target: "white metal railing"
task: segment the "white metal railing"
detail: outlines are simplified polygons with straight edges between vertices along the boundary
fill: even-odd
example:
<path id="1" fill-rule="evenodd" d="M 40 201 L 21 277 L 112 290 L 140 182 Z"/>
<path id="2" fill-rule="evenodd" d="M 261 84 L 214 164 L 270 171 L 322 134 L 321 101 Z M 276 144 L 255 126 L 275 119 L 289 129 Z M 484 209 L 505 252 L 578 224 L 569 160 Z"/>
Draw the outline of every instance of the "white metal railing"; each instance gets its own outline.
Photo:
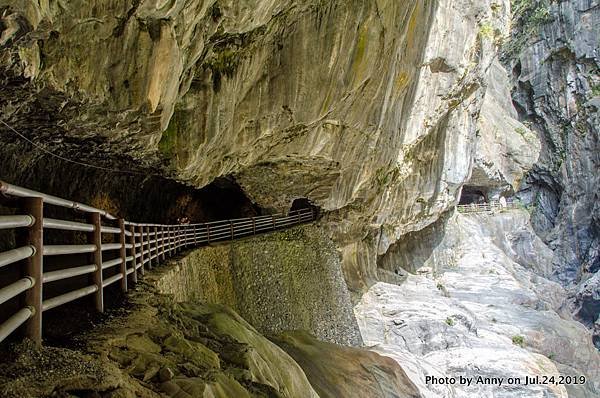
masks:
<path id="1" fill-rule="evenodd" d="M 504 205 L 499 201 L 494 201 L 487 203 L 481 203 L 462 205 L 458 205 L 457 208 L 458 212 L 465 214 L 470 213 L 487 213 L 494 212 L 511 209 L 517 209 L 522 207 L 516 202 L 512 201 L 507 201 Z"/>
<path id="2" fill-rule="evenodd" d="M 119 281 L 122 291 L 127 292 L 129 282 L 136 283 L 139 274 L 143 275 L 147 267 L 155 266 L 184 249 L 216 242 L 233 240 L 313 221 L 316 217 L 314 210 L 307 208 L 286 213 L 196 224 L 182 224 L 172 225 L 135 223 L 120 219 L 101 209 L 19 187 L 0 181 L 0 194 L 17 199 L 15 207 L 19 208 L 17 215 L 0 216 L 0 229 L 22 230 L 24 238 L 19 238 L 15 248 L 0 253 L 0 268 L 16 264 L 21 266 L 23 277 L 5 286 L 0 286 L 0 304 L 19 296 L 24 296 L 20 308 L 0 325 L 0 342 L 23 325 L 25 335 L 40 344 L 42 336 L 42 313 L 85 296 L 94 295 L 96 311 L 104 312 L 104 289 Z M 90 275 L 93 282 L 85 287 L 72 286 L 70 291 L 45 299 L 42 294 L 44 284 L 68 279 L 82 275 Z M 56 245 L 44 245 L 44 230 L 51 230 L 87 232 L 88 236 L 87 242 Z M 50 256 L 64 256 L 89 254 L 91 264 L 82 264 L 44 273 L 44 258 Z M 72 209 L 87 216 L 87 222 L 44 218 L 44 208 L 49 205 Z M 115 258 L 108 259 L 111 253 Z M 105 271 L 111 272 L 104 276 Z"/>

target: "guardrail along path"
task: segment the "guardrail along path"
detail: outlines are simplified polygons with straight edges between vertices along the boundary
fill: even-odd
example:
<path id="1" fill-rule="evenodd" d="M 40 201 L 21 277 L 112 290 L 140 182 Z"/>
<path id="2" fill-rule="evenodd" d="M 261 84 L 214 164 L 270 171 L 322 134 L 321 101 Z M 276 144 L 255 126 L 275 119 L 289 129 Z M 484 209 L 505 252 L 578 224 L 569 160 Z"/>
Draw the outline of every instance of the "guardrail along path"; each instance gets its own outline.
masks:
<path id="1" fill-rule="evenodd" d="M 101 209 L 23 188 L 0 181 L 0 194 L 17 199 L 18 215 L 0 216 L 0 229 L 20 230 L 16 247 L 0 253 L 0 268 L 14 265 L 22 268 L 21 278 L 7 286 L 0 285 L 0 305 L 18 297 L 23 305 L 0 325 L 0 343 L 22 326 L 25 336 L 40 344 L 42 340 L 42 313 L 88 295 L 93 295 L 96 310 L 103 313 L 105 288 L 118 282 L 122 291 L 127 292 L 130 283 L 136 283 L 139 275 L 144 275 L 146 268 L 159 264 L 185 248 L 190 248 L 217 242 L 233 240 L 313 221 L 316 215 L 313 209 L 302 209 L 285 214 L 261 216 L 197 224 L 174 225 L 137 223 L 118 218 Z M 94 283 L 51 297 L 43 297 L 44 285 L 87 274 Z M 44 234 L 45 230 L 74 231 L 87 233 L 87 243 L 80 242 L 64 245 L 44 245 Z M 66 256 L 89 254 L 91 263 L 71 266 L 48 272 L 44 271 L 44 259 L 53 256 Z M 87 222 L 48 218 L 44 218 L 44 209 L 48 206 L 64 207 L 85 215 Z M 112 239 L 102 239 L 111 234 Z M 108 240 L 116 243 L 102 243 Z"/>

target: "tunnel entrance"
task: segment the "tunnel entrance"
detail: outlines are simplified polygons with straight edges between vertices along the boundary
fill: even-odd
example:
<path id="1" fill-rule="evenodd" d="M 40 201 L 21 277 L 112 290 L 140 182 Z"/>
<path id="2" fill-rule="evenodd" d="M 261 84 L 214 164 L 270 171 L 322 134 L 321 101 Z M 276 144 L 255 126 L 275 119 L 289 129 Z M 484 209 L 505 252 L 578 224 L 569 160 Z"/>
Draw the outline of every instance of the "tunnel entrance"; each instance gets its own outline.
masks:
<path id="1" fill-rule="evenodd" d="M 291 207 L 289 211 L 291 212 L 299 210 L 310 209 L 314 211 L 315 217 L 318 217 L 320 213 L 320 208 L 312 203 L 308 198 L 296 198 L 292 203 Z"/>
<path id="2" fill-rule="evenodd" d="M 465 186 L 463 187 L 459 203 L 459 205 L 479 204 L 487 202 L 487 196 L 482 188 L 476 187 Z"/>
<path id="3" fill-rule="evenodd" d="M 169 217 L 169 222 L 176 222 L 175 216 L 186 217 L 191 223 L 200 222 L 205 222 L 258 216 L 264 213 L 264 210 L 250 200 L 233 178 L 227 177 L 217 179 L 202 189 L 192 192 L 183 194 L 180 198 L 177 208 L 173 209 L 172 213 Z"/>

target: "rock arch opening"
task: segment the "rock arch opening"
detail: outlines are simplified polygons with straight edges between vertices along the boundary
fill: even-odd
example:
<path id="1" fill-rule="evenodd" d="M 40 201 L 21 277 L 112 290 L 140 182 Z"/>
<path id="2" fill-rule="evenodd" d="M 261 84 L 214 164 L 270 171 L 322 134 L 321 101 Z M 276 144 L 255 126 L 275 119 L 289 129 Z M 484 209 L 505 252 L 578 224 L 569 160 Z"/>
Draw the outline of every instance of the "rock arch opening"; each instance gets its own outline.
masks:
<path id="1" fill-rule="evenodd" d="M 465 186 L 462 190 L 460 199 L 459 204 L 464 205 L 484 203 L 488 201 L 487 193 L 482 188 L 476 187 Z"/>
<path id="2" fill-rule="evenodd" d="M 307 198 L 298 198 L 293 201 L 289 211 L 295 211 L 300 210 L 309 209 L 313 210 L 315 215 L 318 217 L 320 213 L 321 209 L 313 203 Z"/>

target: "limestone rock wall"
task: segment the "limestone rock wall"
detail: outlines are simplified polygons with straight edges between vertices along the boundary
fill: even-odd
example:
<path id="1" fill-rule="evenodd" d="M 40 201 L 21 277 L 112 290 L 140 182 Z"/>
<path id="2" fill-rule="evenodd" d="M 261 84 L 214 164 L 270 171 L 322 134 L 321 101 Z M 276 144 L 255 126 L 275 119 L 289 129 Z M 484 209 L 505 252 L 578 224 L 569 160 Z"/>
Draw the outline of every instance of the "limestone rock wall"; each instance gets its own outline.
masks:
<path id="1" fill-rule="evenodd" d="M 467 183 L 470 187 L 477 188 L 486 194 L 488 200 L 498 200 L 500 195 L 511 196 L 520 189 L 525 175 L 540 158 L 541 144 L 537 134 L 521 123 L 511 100 L 510 89 L 511 85 L 508 72 L 496 59 L 491 65 L 486 76 L 486 91 L 478 121 L 475 158 L 471 177 Z"/>
<path id="2" fill-rule="evenodd" d="M 524 157 L 527 141 L 515 134 L 505 143 L 496 119 L 488 117 L 487 128 L 478 122 L 487 95 L 485 89 L 498 46 L 497 38 L 508 31 L 509 1 L 441 0 L 397 1 L 245 0 L 141 1 L 107 0 L 52 2 L 1 0 L 0 67 L 4 89 L 1 94 L 0 111 L 11 125 L 59 153 L 104 163 L 124 163 L 116 154 L 124 154 L 181 181 L 201 188 L 219 176 L 233 176 L 248 196 L 264 208 L 286 209 L 295 198 L 306 197 L 327 212 L 326 223 L 342 254 L 344 275 L 352 291 L 361 292 L 378 279 L 376 260 L 400 236 L 428 225 L 455 203 L 462 185 L 471 179 L 472 164 L 484 165 L 485 183 L 503 191 L 517 185 L 523 171 L 536 153 Z M 477 154 L 477 131 L 492 131 L 481 141 L 488 151 Z M 0 129 L 2 137 L 12 137 L 4 125 Z M 511 122 L 509 131 L 519 125 Z"/>
<path id="3" fill-rule="evenodd" d="M 596 275 L 600 268 L 600 211 L 598 196 L 600 184 L 600 136 L 598 112 L 600 105 L 600 49 L 599 36 L 600 8 L 597 1 L 569 0 L 557 2 L 543 1 L 525 2 L 515 9 L 516 16 L 512 38 L 505 49 L 504 60 L 513 73 L 513 98 L 521 119 L 537 132 L 542 141 L 542 151 L 539 161 L 528 175 L 520 195 L 533 209 L 533 224 L 537 232 L 554 251 L 553 269 L 554 277 L 570 289 L 575 302 L 574 309 L 588 326 L 598 323 L 600 287 Z M 600 334 L 595 343 L 600 347 Z"/>
<path id="4" fill-rule="evenodd" d="M 354 346 L 362 344 L 352 309 L 351 299 L 342 275 L 340 259 L 334 244 L 318 226 L 303 226 L 284 231 L 224 244 L 197 249 L 149 277 L 159 292 L 171 295 L 178 301 L 196 301 L 226 305 L 236 310 L 249 322 L 263 333 L 274 334 L 289 330 L 304 330 L 325 341 Z"/>

